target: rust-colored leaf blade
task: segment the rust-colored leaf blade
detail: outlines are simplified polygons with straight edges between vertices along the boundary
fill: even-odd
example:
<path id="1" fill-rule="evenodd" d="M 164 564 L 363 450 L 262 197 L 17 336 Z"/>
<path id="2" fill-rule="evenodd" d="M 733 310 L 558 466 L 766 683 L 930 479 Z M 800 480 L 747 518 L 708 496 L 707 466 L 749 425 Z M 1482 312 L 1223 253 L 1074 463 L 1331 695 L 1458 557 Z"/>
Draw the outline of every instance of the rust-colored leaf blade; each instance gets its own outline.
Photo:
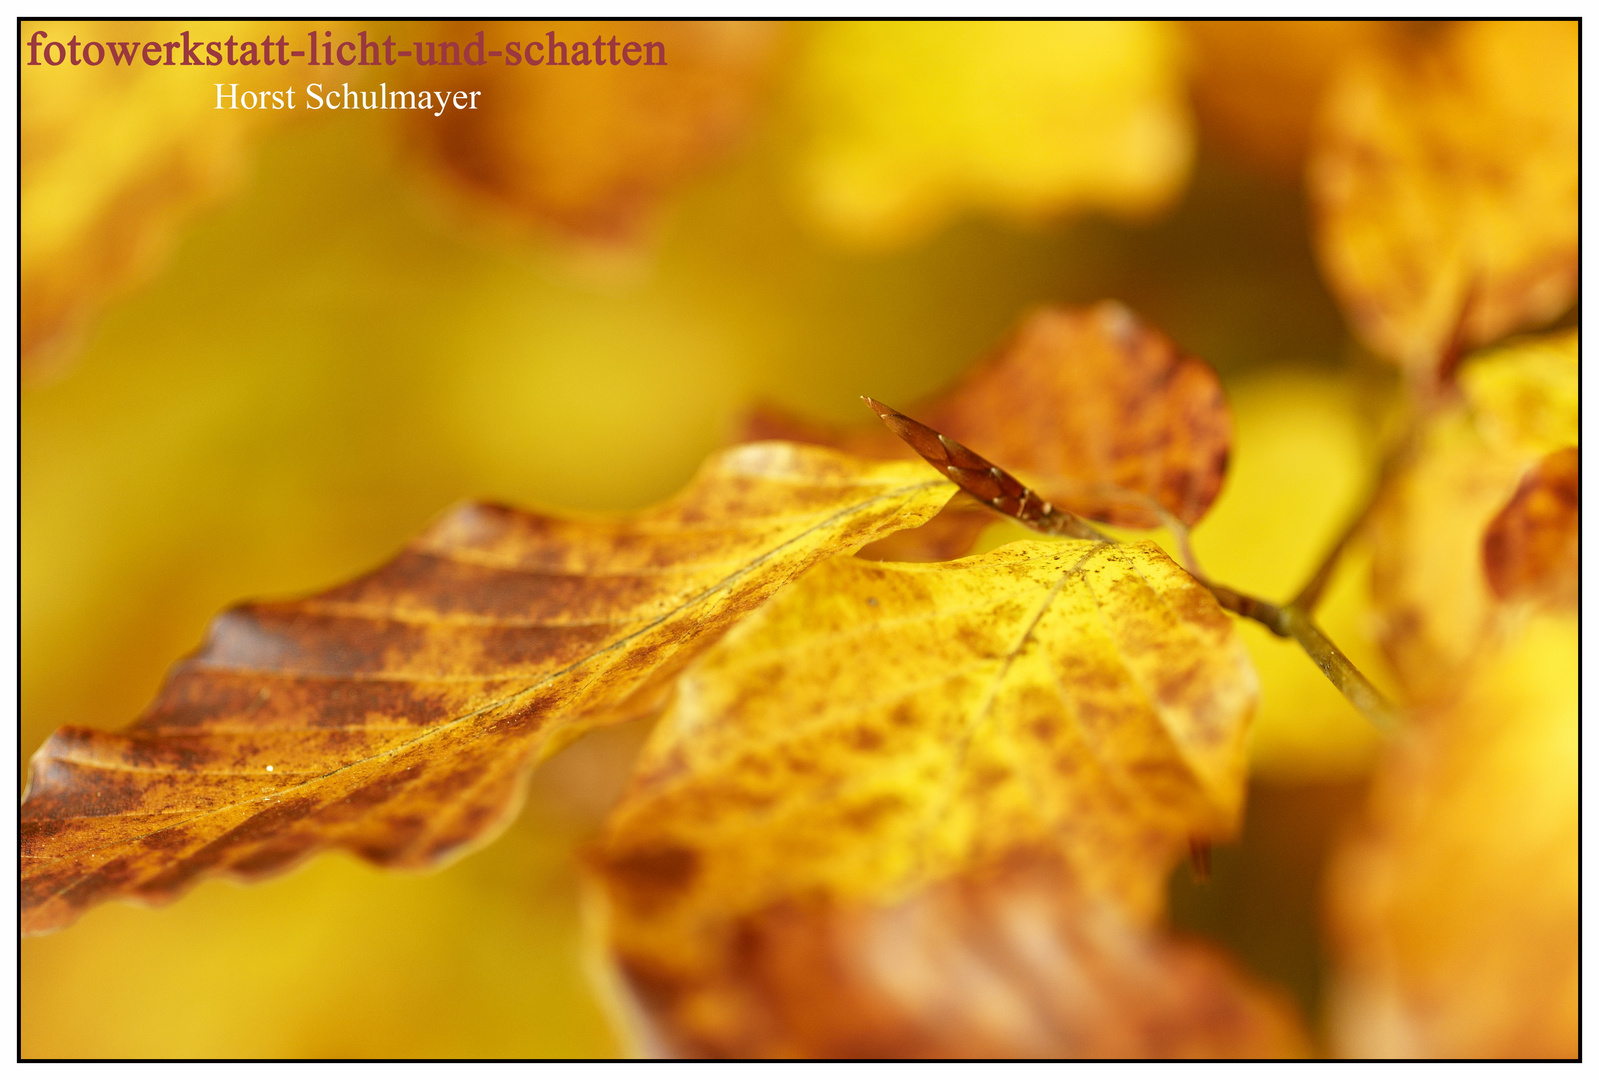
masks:
<path id="1" fill-rule="evenodd" d="M 781 1029 L 792 1011 L 760 1021 L 781 1027 L 767 1034 L 725 1031 L 719 1019 L 753 973 L 740 935 L 798 904 L 855 912 L 873 924 L 904 899 L 988 872 L 1020 851 L 1045 851 L 1088 904 L 1108 904 L 1144 933 L 1157 934 L 1166 873 L 1196 839 L 1224 839 L 1236 830 L 1243 793 L 1246 727 L 1255 702 L 1255 677 L 1232 625 L 1207 591 L 1150 544 L 1027 541 L 950 564 L 889 564 L 833 559 L 740 627 L 683 676 L 677 702 L 655 731 L 593 861 L 609 909 L 609 943 L 624 974 L 648 1002 L 667 1002 L 653 1016 L 677 1052 L 830 1054 L 846 1034 Z M 808 990 L 819 1002 L 836 990 L 818 967 Z M 1063 1041 L 1051 1053 L 1101 1052 Z M 1038 1046 L 1021 1039 L 1004 1053 L 1032 1053 Z M 931 1042 L 916 1053 L 944 1052 Z"/>
<path id="2" fill-rule="evenodd" d="M 1575 299 L 1578 273 L 1579 139 L 1578 33 L 1576 21 L 1466 22 L 1439 28 L 1432 35 L 1352 60 L 1328 94 L 1312 151 L 1308 185 L 1317 217 L 1318 249 L 1325 273 L 1351 322 L 1369 347 L 1427 381 L 1443 373 L 1465 351 L 1559 316 Z"/>
<path id="3" fill-rule="evenodd" d="M 176 666 L 153 705 L 125 732 L 60 729 L 36 754 L 21 816 L 22 928 L 30 934 L 59 928 L 97 901 L 117 897 L 157 902 L 173 898 L 204 873 L 252 877 L 279 870 L 317 848 L 342 847 L 385 866 L 423 867 L 486 836 L 515 809 L 528 767 L 574 731 L 645 708 L 694 653 L 812 564 L 931 517 L 955 489 L 915 466 L 861 461 L 815 448 L 761 442 L 720 453 L 674 500 L 626 518 L 575 520 L 472 504 L 445 515 L 388 564 L 364 577 L 301 601 L 247 604 L 215 619 L 203 649 Z"/>
<path id="4" fill-rule="evenodd" d="M 1218 376 L 1204 361 L 1182 354 L 1166 336 L 1140 322 L 1124 306 L 1108 302 L 1084 308 L 1050 308 L 1033 313 L 998 352 L 941 393 L 908 409 L 925 426 L 1001 462 L 1043 500 L 1089 519 L 1140 528 L 1163 524 L 1162 512 L 1190 525 L 1202 518 L 1221 490 L 1231 446 L 1232 424 Z M 748 432 L 819 442 L 869 456 L 904 456 L 904 450 L 880 430 L 828 429 L 764 408 L 750 417 Z"/>
<path id="5" fill-rule="evenodd" d="M 1235 1058 L 1303 1056 L 1309 1049 L 1296 1017 L 1280 995 L 1256 986 L 1219 952 L 1202 944 L 1151 931 L 1113 905 L 1084 898 L 1059 859 L 1029 851 L 984 871 L 928 887 L 896 902 L 872 904 L 798 898 L 738 920 L 729 936 L 738 943 L 739 963 L 690 988 L 642 966 L 628 971 L 646 1026 L 634 1036 L 654 1053 L 689 1057 L 940 1058 Z M 706 1014 L 717 1018 L 714 1026 L 687 1019 Z"/>
<path id="6" fill-rule="evenodd" d="M 1535 598 L 1574 610 L 1578 602 L 1579 566 L 1580 453 L 1576 447 L 1568 447 L 1544 457 L 1524 478 L 1512 498 L 1490 523 L 1483 539 L 1483 560 L 1489 584 L 1500 599 Z"/>

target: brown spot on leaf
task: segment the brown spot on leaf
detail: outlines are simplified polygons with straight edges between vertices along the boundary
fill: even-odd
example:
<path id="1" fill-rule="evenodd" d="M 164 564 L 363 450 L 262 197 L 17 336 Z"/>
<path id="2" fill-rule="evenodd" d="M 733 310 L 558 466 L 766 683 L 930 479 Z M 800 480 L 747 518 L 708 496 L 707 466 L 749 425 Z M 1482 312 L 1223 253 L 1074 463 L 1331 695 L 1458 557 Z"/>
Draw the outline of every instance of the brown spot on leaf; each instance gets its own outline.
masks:
<path id="1" fill-rule="evenodd" d="M 1535 598 L 1560 608 L 1575 609 L 1578 599 L 1579 569 L 1580 454 L 1575 446 L 1550 453 L 1529 471 L 1506 506 L 1491 520 L 1483 539 L 1483 558 L 1486 574 L 1496 595 L 1502 599 Z"/>

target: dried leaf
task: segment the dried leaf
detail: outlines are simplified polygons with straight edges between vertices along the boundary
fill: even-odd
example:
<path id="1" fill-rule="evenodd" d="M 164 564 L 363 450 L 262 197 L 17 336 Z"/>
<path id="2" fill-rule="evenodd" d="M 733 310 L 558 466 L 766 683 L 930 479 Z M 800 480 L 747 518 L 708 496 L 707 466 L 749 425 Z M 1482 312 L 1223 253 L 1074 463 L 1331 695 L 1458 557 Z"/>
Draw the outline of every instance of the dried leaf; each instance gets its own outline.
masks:
<path id="1" fill-rule="evenodd" d="M 796 168 L 801 203 L 820 226 L 845 243 L 873 247 L 907 244 L 936 230 L 950 217 L 967 208 L 1027 223 L 1094 208 L 1129 217 L 1147 217 L 1171 204 L 1186 180 L 1193 148 L 1176 31 L 1166 25 L 1144 22 L 846 22 L 812 26 L 795 73 L 794 99 L 805 139 Z"/>
<path id="2" fill-rule="evenodd" d="M 741 987 L 767 977 L 749 967 L 746 934 L 799 908 L 812 933 L 851 935 L 857 922 L 893 924 L 896 904 L 933 910 L 1020 851 L 1047 851 L 1070 882 L 1057 930 L 1075 905 L 1111 905 L 1132 925 L 1150 933 L 1162 907 L 1165 872 L 1195 838 L 1224 838 L 1236 831 L 1243 794 L 1246 725 L 1257 695 L 1253 673 L 1230 622 L 1209 594 L 1151 544 L 1026 541 L 951 564 L 882 564 L 843 558 L 819 566 L 685 673 L 676 704 L 658 726 L 606 831 L 595 865 L 608 901 L 610 945 L 671 1047 L 685 1053 L 833 1053 L 859 1025 L 824 1032 L 784 1026 L 789 1005 L 748 1001 Z M 824 964 L 775 994 L 821 1001 L 835 992 Z M 1053 1031 L 1050 1053 L 1110 1052 Z M 973 999 L 969 1030 L 983 1047 L 981 1000 Z M 980 933 L 975 916 L 948 931 L 959 938 Z M 1088 962 L 1093 945 L 1060 942 Z M 1023 1037 L 1004 1052 L 1029 1053 L 1037 1046 Z M 915 1052 L 941 1053 L 936 1041 Z"/>
<path id="3" fill-rule="evenodd" d="M 1040 496 L 1085 518 L 1138 527 L 1158 527 L 1165 512 L 1190 525 L 1200 519 L 1220 492 L 1231 448 L 1232 423 L 1217 375 L 1204 361 L 1183 354 L 1161 333 L 1142 324 L 1120 304 L 1107 302 L 1086 308 L 1037 310 L 1007 344 L 950 388 L 905 412 L 1010 469 Z M 747 432 L 836 446 L 864 456 L 905 457 L 912 453 L 879 424 L 836 430 L 793 419 L 767 407 L 747 421 Z"/>
<path id="4" fill-rule="evenodd" d="M 731 933 L 739 963 L 687 995 L 669 978 L 653 982 L 648 971 L 634 971 L 634 988 L 651 1015 L 673 1018 L 692 1012 L 692 1026 L 677 1023 L 670 1032 L 635 1032 L 657 1054 L 672 1050 L 693 1057 L 949 1058 L 954 1057 L 1283 1057 L 1304 1055 L 1307 1046 L 1291 1009 L 1276 995 L 1251 985 L 1229 961 L 1204 944 L 1153 934 L 1110 903 L 1085 899 L 1060 861 L 1040 853 L 1022 853 L 987 871 L 934 885 L 894 903 L 871 905 L 812 898 L 790 900 L 739 920 Z"/>
<path id="5" fill-rule="evenodd" d="M 343 847 L 379 864 L 420 868 L 487 836 L 514 812 L 527 769 L 582 729 L 646 708 L 693 653 L 813 563 L 930 517 L 954 490 L 919 467 L 862 463 L 828 451 L 763 442 L 713 457 L 686 491 L 663 505 L 619 520 L 572 520 L 473 504 L 449 513 L 375 573 L 301 601 L 247 604 L 216 619 L 203 649 L 177 666 L 151 708 L 123 734 L 63 727 L 36 753 L 21 822 L 23 930 L 36 933 L 67 925 L 88 905 L 113 897 L 163 902 L 209 872 L 249 878 L 280 870 L 316 848 Z"/>
<path id="6" fill-rule="evenodd" d="M 492 22 L 479 25 L 458 23 L 401 25 L 393 33 L 402 40 L 435 38 L 470 42 L 481 29 L 487 49 L 507 50 L 513 42 L 524 62 L 452 70 L 450 85 L 483 92 L 478 110 L 406 117 L 405 137 L 438 172 L 472 200 L 526 225 L 548 229 L 572 239 L 615 245 L 635 244 L 650 230 L 668 194 L 723 159 L 751 129 L 778 56 L 783 27 L 772 23 L 708 22 Z M 568 66 L 548 68 L 551 43 L 560 44 Z M 635 51 L 627 64 L 625 45 L 660 43 L 660 52 Z M 599 62 L 592 56 L 595 39 L 605 42 Z M 614 63 L 609 42 L 621 38 Z"/>
<path id="7" fill-rule="evenodd" d="M 65 365 L 86 321 L 111 297 L 152 273 L 164 257 L 177 226 L 235 184 L 257 132 L 275 116 L 272 112 L 216 110 L 211 68 L 151 67 L 141 62 L 119 65 L 102 54 L 97 65 L 21 64 L 19 108 L 20 283 L 19 342 L 24 376 L 42 376 Z M 180 39 L 183 32 L 201 40 L 225 39 L 231 31 L 250 39 L 250 24 L 30 22 L 20 24 L 24 40 L 42 30 L 44 47 L 78 40 L 130 44 Z M 256 79 L 238 83 L 240 90 L 257 90 Z"/>
<path id="8" fill-rule="evenodd" d="M 1580 455 L 1576 447 L 1568 447 L 1546 456 L 1523 479 L 1511 499 L 1490 523 L 1484 537 L 1483 553 L 1485 569 L 1490 586 L 1499 599 L 1533 598 L 1575 610 L 1579 597 L 1579 563 Z"/>
<path id="9" fill-rule="evenodd" d="M 1579 899 L 1578 654 L 1576 618 L 1567 616 L 1508 626 L 1505 644 L 1486 653 L 1464 677 L 1453 700 L 1417 715 L 1404 741 L 1384 760 L 1363 829 L 1338 855 L 1329 874 L 1331 913 L 1339 967 L 1333 1014 L 1336 1049 L 1347 1055 L 1366 1057 L 1576 1057 L 1579 1047 Z"/>
<path id="10" fill-rule="evenodd" d="M 1578 45 L 1577 22 L 1503 22 L 1455 24 L 1426 39 L 1353 61 L 1329 94 L 1309 170 L 1321 260 L 1334 291 L 1368 346 L 1428 380 L 1457 353 L 1556 317 L 1575 300 L 1578 270 Z"/>
<path id="11" fill-rule="evenodd" d="M 1578 339 L 1575 331 L 1527 341 L 1469 358 L 1459 372 L 1460 400 L 1427 421 L 1413 456 L 1394 476 L 1371 521 L 1374 552 L 1372 591 L 1380 615 L 1379 638 L 1408 695 L 1417 701 L 1453 692 L 1460 676 L 1481 649 L 1497 603 L 1484 567 L 1483 540 L 1495 517 L 1513 497 L 1525 473 L 1548 454 L 1574 444 L 1578 437 L 1577 411 Z"/>

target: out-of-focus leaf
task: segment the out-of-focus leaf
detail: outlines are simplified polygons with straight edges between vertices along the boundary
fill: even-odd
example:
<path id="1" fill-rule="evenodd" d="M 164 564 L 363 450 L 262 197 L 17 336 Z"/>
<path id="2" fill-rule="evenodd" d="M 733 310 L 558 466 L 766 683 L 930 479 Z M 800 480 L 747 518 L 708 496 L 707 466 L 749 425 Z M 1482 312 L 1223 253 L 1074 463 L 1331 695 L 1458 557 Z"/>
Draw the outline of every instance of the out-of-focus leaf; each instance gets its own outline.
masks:
<path id="1" fill-rule="evenodd" d="M 1186 181 L 1192 150 L 1191 124 L 1184 97 L 1180 36 L 1167 25 L 1135 22 L 980 23 L 854 22 L 817 25 L 808 33 L 795 76 L 794 101 L 804 133 L 797 165 L 801 203 L 822 228 L 844 242 L 865 246 L 904 245 L 933 231 L 952 215 L 969 208 L 1025 223 L 1090 209 L 1143 218 L 1168 206 Z"/>
<path id="2" fill-rule="evenodd" d="M 477 109 L 405 115 L 404 135 L 426 161 L 468 197 L 526 225 L 553 230 L 570 239 L 613 245 L 637 243 L 654 223 L 668 194 L 725 157 L 751 128 L 779 53 L 782 26 L 771 23 L 707 22 L 492 22 L 481 24 L 402 24 L 392 29 L 395 38 L 470 42 L 481 29 L 488 49 L 504 50 L 513 42 L 523 57 L 545 60 L 551 33 L 568 57 L 567 67 L 491 62 L 481 67 L 451 69 L 451 85 L 482 92 Z M 665 63 L 625 63 L 625 49 L 612 64 L 610 39 L 664 45 Z M 594 40 L 604 41 L 603 64 L 593 62 Z M 576 64 L 576 45 L 583 44 L 586 63 Z"/>
<path id="3" fill-rule="evenodd" d="M 1569 447 L 1546 456 L 1523 479 L 1514 496 L 1490 523 L 1484 538 L 1484 564 L 1490 586 L 1500 599 L 1530 597 L 1575 610 L 1578 601 L 1579 561 L 1580 456 L 1577 447 Z"/>
<path id="4" fill-rule="evenodd" d="M 1331 89 L 1315 140 L 1309 175 L 1321 262 L 1350 320 L 1370 347 L 1429 381 L 1458 351 L 1492 342 L 1508 332 L 1555 318 L 1575 299 L 1578 269 L 1578 39 L 1576 22 L 1462 23 L 1353 61 Z"/>
<path id="5" fill-rule="evenodd" d="M 1409 697 L 1423 699 L 1450 692 L 1483 643 L 1496 603 L 1484 565 L 1484 537 L 1495 517 L 1510 502 L 1527 471 L 1549 454 L 1577 443 L 1577 412 L 1578 338 L 1574 331 L 1515 344 L 1468 359 L 1460 371 L 1461 401 L 1432 418 L 1420 434 L 1414 456 L 1392 477 L 1388 491 L 1373 515 L 1373 590 L 1381 620 L 1378 634 Z"/>
<path id="6" fill-rule="evenodd" d="M 1220 952 L 1196 942 L 1154 933 L 1112 903 L 1085 897 L 1061 861 L 1043 852 L 1020 852 L 983 871 L 938 883 L 886 904 L 851 903 L 823 897 L 798 897 L 738 920 L 731 932 L 739 962 L 711 974 L 687 995 L 675 980 L 635 970 L 632 989 L 651 1016 L 683 1020 L 664 1031 L 644 1029 L 632 1033 L 652 1050 L 696 1056 L 866 1058 L 1041 1057 L 1282 1057 L 1303 1055 L 1307 1045 L 1291 1009 L 1275 993 L 1255 987 Z"/>
<path id="7" fill-rule="evenodd" d="M 1302 175 L 1315 111 L 1328 80 L 1346 55 L 1381 40 L 1385 24 L 1355 20 L 1202 20 L 1183 24 L 1194 54 L 1192 92 L 1203 139 L 1213 139 L 1242 160 L 1296 183 Z"/>
<path id="8" fill-rule="evenodd" d="M 1167 869 L 1194 838 L 1224 838 L 1236 831 L 1243 794 L 1246 726 L 1256 698 L 1255 678 L 1230 621 L 1207 592 L 1150 543 L 1122 544 L 1025 541 L 951 564 L 889 564 L 833 559 L 742 625 L 682 677 L 677 702 L 652 735 L 593 862 L 608 910 L 609 948 L 666 1049 L 687 1054 L 977 1053 L 1048 1054 L 1199 1052 L 1198 1014 L 1244 1009 L 1236 982 L 1210 1002 L 1188 1002 L 1164 1019 L 1185 1031 L 1162 1042 L 1141 1017 L 1126 1030 L 1088 1034 L 1103 1003 L 1084 1006 L 1084 995 L 1122 995 L 1147 977 L 1184 981 L 1182 951 L 1154 941 Z M 1128 964 L 1155 964 L 1163 974 L 1101 973 L 1053 1006 L 1037 1006 L 1032 974 L 1007 966 L 1005 935 L 1037 933 L 1033 948 L 1066 971 L 1107 962 L 1092 930 L 1073 938 L 1074 915 L 1103 905 L 1127 924 Z M 1062 888 L 1037 891 L 992 927 L 965 907 L 992 887 L 978 882 L 1020 852 L 1038 853 Z M 953 981 L 920 1003 L 874 983 L 886 979 L 920 982 L 919 969 Z M 829 1007 L 836 988 L 883 1013 Z M 793 948 L 794 937 L 826 940 L 826 948 Z M 834 971 L 841 950 L 864 967 Z M 1282 1052 L 1282 1043 L 1260 1043 L 1257 1052 Z"/>
<path id="9" fill-rule="evenodd" d="M 723 452 L 675 499 L 626 519 L 572 520 L 473 504 L 447 514 L 384 568 L 306 600 L 245 605 L 216 619 L 203 649 L 177 666 L 152 707 L 123 734 L 63 727 L 35 755 L 21 826 L 23 930 L 40 933 L 68 924 L 87 906 L 109 897 L 170 900 L 202 874 L 224 872 L 247 879 L 280 870 L 314 849 L 337 845 L 383 865 L 423 867 L 496 829 L 515 810 L 528 767 L 583 729 L 645 709 L 694 652 L 811 564 L 932 516 L 954 489 L 917 466 L 864 463 L 824 450 L 764 442 Z"/>
<path id="10" fill-rule="evenodd" d="M 1541 616 L 1524 626 L 1506 626 L 1508 644 L 1483 654 L 1463 678 L 1452 701 L 1422 713 L 1380 771 L 1364 828 L 1335 859 L 1330 875 L 1332 922 L 1339 965 L 1333 1015 L 1336 1050 L 1358 1057 L 1575 1057 L 1578 1051 L 1579 919 L 1578 653 L 1576 618 Z"/>
<path id="11" fill-rule="evenodd" d="M 1232 423 L 1217 375 L 1204 361 L 1182 354 L 1166 336 L 1140 322 L 1121 305 L 1109 302 L 1078 309 L 1053 308 L 1036 311 L 996 353 L 945 391 L 909 408 L 906 413 L 1007 467 L 1040 496 L 1083 517 L 1134 527 L 1157 527 L 1163 510 L 1188 525 L 1200 519 L 1221 490 L 1232 442 Z M 783 437 L 837 446 L 865 456 L 904 457 L 914 453 L 878 423 L 835 430 L 788 417 L 770 408 L 758 411 L 745 426 L 750 436 Z M 940 521 L 968 547 L 984 523 L 982 517 L 953 518 L 954 503 Z"/>
<path id="12" fill-rule="evenodd" d="M 19 114 L 20 275 L 19 339 L 23 376 L 41 376 L 64 364 L 85 323 L 107 299 L 151 273 L 162 261 L 176 227 L 235 184 L 259 129 L 289 112 L 216 109 L 216 69 L 119 64 L 104 54 L 98 64 L 21 64 Z M 187 31 L 193 39 L 253 38 L 249 23 L 108 23 L 28 21 L 19 25 L 23 40 L 43 30 L 43 44 L 88 41 L 130 44 L 177 40 Z M 240 92 L 282 88 L 254 67 L 236 85 Z"/>

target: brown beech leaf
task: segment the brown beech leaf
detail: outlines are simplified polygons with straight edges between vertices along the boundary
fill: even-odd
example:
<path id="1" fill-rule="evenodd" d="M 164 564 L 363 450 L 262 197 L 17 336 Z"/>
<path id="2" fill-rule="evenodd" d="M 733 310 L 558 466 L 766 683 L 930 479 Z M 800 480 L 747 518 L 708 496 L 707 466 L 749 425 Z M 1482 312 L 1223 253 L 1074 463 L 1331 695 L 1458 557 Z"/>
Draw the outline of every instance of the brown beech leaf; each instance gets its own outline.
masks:
<path id="1" fill-rule="evenodd" d="M 1534 563 L 1516 560 L 1517 568 L 1485 558 L 1485 543 L 1505 543 L 1512 520 L 1495 525 L 1529 472 L 1549 455 L 1575 444 L 1578 438 L 1578 337 L 1574 331 L 1520 341 L 1467 358 L 1458 371 L 1458 400 L 1428 417 L 1409 456 L 1391 478 L 1370 522 L 1373 545 L 1372 596 L 1377 610 L 1379 640 L 1408 696 L 1414 701 L 1450 695 L 1485 644 L 1502 598 L 1491 585 L 1492 574 L 1535 573 Z M 1559 529 L 1549 534 L 1553 587 L 1561 576 Z M 1512 518 L 1544 507 L 1543 497 L 1512 512 Z M 1543 557 L 1528 550 L 1520 554 L 1535 561 Z M 1500 540 L 1485 541 L 1498 527 Z"/>
<path id="2" fill-rule="evenodd" d="M 1499 643 L 1482 651 L 1449 700 L 1420 710 L 1379 770 L 1364 823 L 1331 863 L 1328 883 L 1336 972 L 1332 1013 L 1335 1050 L 1358 1057 L 1576 1057 L 1579 1047 L 1579 629 L 1574 614 L 1514 618 Z"/>
<path id="3" fill-rule="evenodd" d="M 1462 351 L 1558 316 L 1575 299 L 1578 269 L 1578 39 L 1576 21 L 1460 23 L 1351 61 L 1328 94 L 1308 173 L 1322 265 L 1349 318 L 1369 347 L 1428 380 Z"/>
<path id="4" fill-rule="evenodd" d="M 1217 375 L 1205 362 L 1182 354 L 1165 335 L 1140 323 L 1124 306 L 1108 301 L 1084 309 L 1050 308 L 1033 313 L 1005 346 L 947 390 L 905 410 L 910 415 L 1004 465 L 1042 497 L 1085 518 L 1136 527 L 1158 527 L 1166 513 L 1190 526 L 1201 518 L 1220 492 L 1231 446 L 1232 423 Z M 746 423 L 747 434 L 821 443 L 866 456 L 905 457 L 913 453 L 879 424 L 833 429 L 791 418 L 770 407 L 756 411 Z M 969 514 L 967 546 L 982 522 Z"/>
<path id="5" fill-rule="evenodd" d="M 1164 874 L 1194 839 L 1226 838 L 1236 830 L 1244 791 L 1246 727 L 1257 697 L 1254 673 L 1231 623 L 1209 594 L 1154 545 L 1027 541 L 949 564 L 888 564 L 848 558 L 828 561 L 740 627 L 684 674 L 676 703 L 653 733 L 593 861 L 609 910 L 609 943 L 623 975 L 672 1050 L 688 1053 L 832 1053 L 853 1038 L 853 1026 L 828 1033 L 786 1026 L 792 1010 L 775 998 L 746 999 L 740 986 L 767 977 L 750 969 L 746 933 L 799 907 L 816 934 L 849 934 L 857 918 L 876 926 L 906 901 L 941 909 L 938 888 L 957 890 L 1022 850 L 1048 852 L 1073 887 L 1061 904 L 1111 905 L 1133 926 L 1152 934 L 1163 903 Z M 833 992 L 823 956 L 795 978 L 818 1000 Z M 1050 1053 L 1111 1052 L 1101 1043 L 1072 1041 L 1054 1026 Z M 1038 947 L 1077 952 L 1094 946 L 1058 940 Z M 958 938 L 980 933 L 976 917 L 948 932 Z M 981 1030 L 982 998 L 973 997 L 969 1022 Z M 1040 1044 L 1021 1038 L 1006 1053 L 1032 1053 Z"/>
<path id="6" fill-rule="evenodd" d="M 692 655 L 811 564 L 932 516 L 955 489 L 920 466 L 864 462 L 821 449 L 763 442 L 725 451 L 710 460 L 687 489 L 658 507 L 618 519 L 569 519 L 472 504 L 446 514 L 385 567 L 305 600 L 243 605 L 215 619 L 203 649 L 176 666 L 156 700 L 130 728 L 118 733 L 63 727 L 35 755 L 21 819 L 22 929 L 35 934 L 67 925 L 88 905 L 114 897 L 156 902 L 171 899 L 204 873 L 254 877 L 282 869 L 315 848 L 343 847 L 384 866 L 424 867 L 495 830 L 514 811 L 528 767 L 583 729 L 645 708 Z"/>
<path id="7" fill-rule="evenodd" d="M 1577 606 L 1579 581 L 1580 454 L 1576 447 L 1568 447 L 1546 456 L 1523 478 L 1513 497 L 1488 525 L 1483 544 L 1484 565 L 1489 583 L 1500 600 L 1529 597 L 1572 609 Z"/>
<path id="8" fill-rule="evenodd" d="M 783 28 L 771 22 L 523 22 L 400 24 L 392 32 L 401 41 L 436 39 L 469 43 L 481 29 L 487 48 L 506 52 L 513 43 L 523 62 L 451 69 L 451 85 L 482 91 L 479 109 L 405 116 L 404 135 L 421 157 L 470 199 L 514 220 L 592 244 L 627 245 L 643 238 L 669 193 L 724 158 L 752 127 L 777 59 Z M 550 67 L 546 56 L 551 41 L 562 44 L 567 66 Z M 626 42 L 659 43 L 657 52 L 635 51 L 627 63 Z M 611 38 L 620 38 L 615 64 L 611 61 Z M 606 44 L 595 62 L 596 38 Z"/>
<path id="9" fill-rule="evenodd" d="M 1252 985 L 1221 953 L 1200 943 L 1151 932 L 1113 903 L 1085 898 L 1059 859 L 1045 852 L 1018 852 L 984 871 L 938 883 L 891 903 L 872 905 L 812 897 L 790 899 L 739 920 L 730 933 L 739 961 L 693 988 L 691 999 L 672 978 L 655 979 L 648 970 L 633 971 L 633 991 L 651 1016 L 672 1018 L 692 1010 L 694 1023 L 633 1032 L 649 1051 L 697 1057 L 1283 1057 L 1303 1055 L 1308 1048 L 1292 1011 L 1278 995 Z"/>

